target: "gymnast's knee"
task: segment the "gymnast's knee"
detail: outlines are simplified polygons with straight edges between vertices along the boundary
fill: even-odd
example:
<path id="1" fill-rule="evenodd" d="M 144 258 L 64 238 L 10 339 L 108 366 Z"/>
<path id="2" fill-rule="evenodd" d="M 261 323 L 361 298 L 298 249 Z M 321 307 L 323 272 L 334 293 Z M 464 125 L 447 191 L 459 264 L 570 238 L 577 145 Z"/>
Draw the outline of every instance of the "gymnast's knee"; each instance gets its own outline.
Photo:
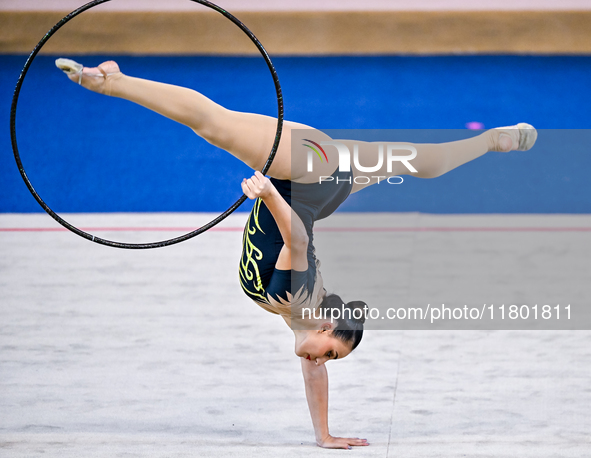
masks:
<path id="1" fill-rule="evenodd" d="M 416 164 L 417 173 L 411 173 L 410 175 L 420 178 L 425 178 L 427 179 L 440 177 L 449 171 L 447 160 L 442 157 L 437 160 L 431 160 L 424 164 Z"/>

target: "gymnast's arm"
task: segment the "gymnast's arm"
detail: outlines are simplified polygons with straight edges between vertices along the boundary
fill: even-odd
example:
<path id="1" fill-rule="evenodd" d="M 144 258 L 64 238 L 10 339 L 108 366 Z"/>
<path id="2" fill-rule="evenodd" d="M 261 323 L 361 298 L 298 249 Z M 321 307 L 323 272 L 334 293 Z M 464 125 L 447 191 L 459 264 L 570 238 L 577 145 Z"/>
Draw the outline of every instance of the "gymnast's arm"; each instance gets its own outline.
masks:
<path id="1" fill-rule="evenodd" d="M 306 396 L 309 409 L 312 419 L 317 444 L 322 447 L 325 442 L 331 437 L 328 428 L 328 376 L 326 366 L 323 364 L 319 366 L 313 361 L 301 358 L 301 364 L 305 387 Z M 341 448 L 348 448 L 346 446 Z"/>
<path id="2" fill-rule="evenodd" d="M 349 449 L 353 446 L 365 446 L 369 444 L 362 439 L 334 437 L 329 434 L 328 421 L 328 374 L 325 364 L 318 365 L 313 361 L 301 358 L 301 364 L 305 387 L 306 397 L 314 428 L 317 445 L 324 448 L 340 448 Z"/>
<path id="3" fill-rule="evenodd" d="M 292 209 L 269 180 L 261 172 L 256 171 L 254 176 L 249 179 L 244 179 L 242 183 L 243 191 L 250 199 L 261 198 L 271 213 L 280 231 L 284 243 L 275 266 L 279 270 L 289 270 L 304 271 L 308 270 L 307 250 L 309 239 L 304 225 L 300 218 Z"/>

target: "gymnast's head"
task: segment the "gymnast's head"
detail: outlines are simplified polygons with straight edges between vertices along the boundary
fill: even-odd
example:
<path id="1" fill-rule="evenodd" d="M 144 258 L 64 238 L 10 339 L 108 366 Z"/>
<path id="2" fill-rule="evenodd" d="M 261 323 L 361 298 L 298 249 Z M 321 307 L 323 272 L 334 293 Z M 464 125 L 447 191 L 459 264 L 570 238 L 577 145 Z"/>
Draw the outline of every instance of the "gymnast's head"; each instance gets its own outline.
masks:
<path id="1" fill-rule="evenodd" d="M 296 337 L 295 351 L 298 356 L 313 361 L 319 366 L 330 360 L 341 359 L 349 355 L 359 344 L 362 338 L 367 306 L 363 301 L 354 301 L 345 304 L 337 294 L 327 294 L 319 306 L 315 315 L 322 318 L 314 320 L 317 324 L 316 329 L 297 332 Z"/>

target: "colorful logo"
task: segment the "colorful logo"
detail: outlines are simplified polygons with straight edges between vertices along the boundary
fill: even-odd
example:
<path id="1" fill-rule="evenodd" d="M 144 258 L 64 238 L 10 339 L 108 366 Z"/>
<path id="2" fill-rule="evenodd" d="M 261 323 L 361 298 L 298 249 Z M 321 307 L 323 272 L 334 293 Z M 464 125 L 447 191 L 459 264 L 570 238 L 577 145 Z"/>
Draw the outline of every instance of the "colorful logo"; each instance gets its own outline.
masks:
<path id="1" fill-rule="evenodd" d="M 304 139 L 304 141 L 308 142 L 314 145 L 315 146 L 306 145 L 308 144 L 303 144 L 303 145 L 316 153 L 322 162 L 323 162 L 323 155 L 325 159 L 328 164 L 328 158 L 323 148 L 317 143 L 308 139 Z M 309 156 L 308 160 L 310 163 L 311 159 L 311 154 L 309 151 Z M 321 156 L 320 152 L 321 150 L 322 154 Z"/>

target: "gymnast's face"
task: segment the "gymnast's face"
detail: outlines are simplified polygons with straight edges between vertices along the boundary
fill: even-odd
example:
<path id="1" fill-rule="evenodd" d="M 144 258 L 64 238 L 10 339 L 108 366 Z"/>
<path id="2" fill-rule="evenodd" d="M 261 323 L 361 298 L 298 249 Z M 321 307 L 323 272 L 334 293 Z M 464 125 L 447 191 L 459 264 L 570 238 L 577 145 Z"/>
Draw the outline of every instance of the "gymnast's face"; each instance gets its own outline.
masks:
<path id="1" fill-rule="evenodd" d="M 301 331 L 296 334 L 295 353 L 298 356 L 316 363 L 318 365 L 323 365 L 327 360 L 341 359 L 347 356 L 351 351 L 351 345 L 344 342 L 340 339 L 332 336 L 332 324 L 326 323 L 318 330 Z"/>

